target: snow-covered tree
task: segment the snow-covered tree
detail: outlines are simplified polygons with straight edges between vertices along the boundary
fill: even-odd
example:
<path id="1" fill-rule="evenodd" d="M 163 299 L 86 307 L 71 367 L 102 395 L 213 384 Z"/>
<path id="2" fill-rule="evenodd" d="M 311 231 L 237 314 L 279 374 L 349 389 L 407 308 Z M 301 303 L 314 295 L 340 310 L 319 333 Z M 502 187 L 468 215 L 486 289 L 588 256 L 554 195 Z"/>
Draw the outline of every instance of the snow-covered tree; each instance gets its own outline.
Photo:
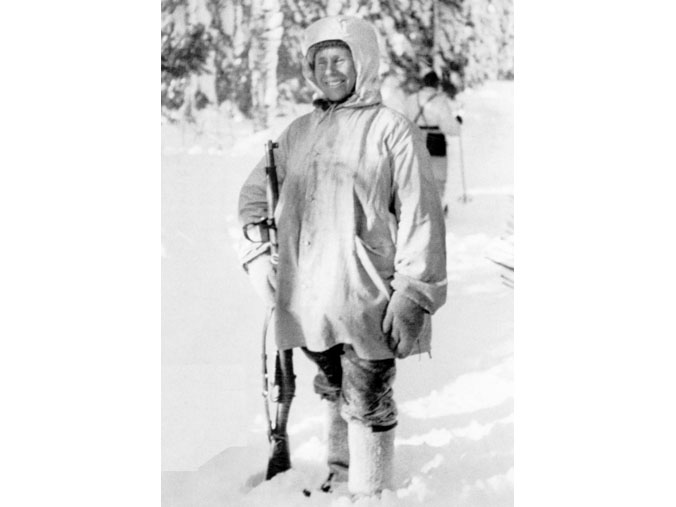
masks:
<path id="1" fill-rule="evenodd" d="M 225 102 L 229 104 L 228 111 L 236 110 L 254 119 L 257 128 L 266 128 L 269 115 L 281 101 L 302 102 L 309 101 L 311 93 L 300 72 L 300 39 L 303 29 L 325 15 L 345 14 L 358 16 L 373 22 L 381 36 L 383 72 L 392 71 L 414 87 L 427 70 L 435 69 L 448 89 L 457 91 L 480 84 L 487 79 L 513 78 L 513 0 L 163 0 L 162 51 L 163 106 L 167 108 L 185 108 L 188 119 L 193 110 L 206 105 L 217 106 Z"/>
<path id="2" fill-rule="evenodd" d="M 251 45 L 249 51 L 249 68 L 251 75 L 252 110 L 255 128 L 260 129 L 267 128 L 269 110 L 277 105 L 277 75 L 278 53 L 283 34 L 282 24 L 284 16 L 280 9 L 280 0 L 253 0 L 251 11 Z"/>

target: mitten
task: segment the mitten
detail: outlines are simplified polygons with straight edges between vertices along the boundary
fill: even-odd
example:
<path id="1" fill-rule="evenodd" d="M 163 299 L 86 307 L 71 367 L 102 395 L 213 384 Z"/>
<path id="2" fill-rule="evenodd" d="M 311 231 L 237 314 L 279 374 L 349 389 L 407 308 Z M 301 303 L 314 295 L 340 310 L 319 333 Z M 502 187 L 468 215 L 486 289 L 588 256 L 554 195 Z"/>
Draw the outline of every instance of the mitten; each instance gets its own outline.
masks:
<path id="1" fill-rule="evenodd" d="M 425 324 L 425 317 L 426 311 L 414 301 L 396 291 L 392 295 L 391 299 L 388 305 L 383 323 L 383 331 L 390 336 L 389 346 L 397 358 L 404 358 L 409 355 L 420 336 Z"/>
<path id="2" fill-rule="evenodd" d="M 245 265 L 251 284 L 258 295 L 268 306 L 275 306 L 275 294 L 277 286 L 276 279 L 276 271 L 275 267 L 271 262 L 271 256 L 268 254 L 262 254 Z"/>

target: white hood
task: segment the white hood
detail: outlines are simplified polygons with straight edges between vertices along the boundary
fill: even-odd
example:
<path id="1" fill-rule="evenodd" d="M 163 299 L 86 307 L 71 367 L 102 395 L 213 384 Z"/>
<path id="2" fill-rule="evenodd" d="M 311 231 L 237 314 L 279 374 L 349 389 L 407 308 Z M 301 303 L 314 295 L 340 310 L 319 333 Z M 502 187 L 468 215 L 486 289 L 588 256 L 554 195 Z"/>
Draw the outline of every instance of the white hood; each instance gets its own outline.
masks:
<path id="1" fill-rule="evenodd" d="M 302 44 L 303 60 L 302 64 L 304 77 L 308 80 L 315 92 L 313 99 L 327 99 L 317 84 L 310 66 L 310 61 L 315 55 L 308 55 L 309 48 L 316 43 L 329 40 L 340 40 L 346 43 L 351 50 L 357 76 L 354 95 L 347 100 L 343 105 L 361 107 L 381 103 L 379 71 L 380 56 L 376 32 L 371 24 L 359 18 L 341 15 L 321 19 L 309 26 L 303 33 Z"/>

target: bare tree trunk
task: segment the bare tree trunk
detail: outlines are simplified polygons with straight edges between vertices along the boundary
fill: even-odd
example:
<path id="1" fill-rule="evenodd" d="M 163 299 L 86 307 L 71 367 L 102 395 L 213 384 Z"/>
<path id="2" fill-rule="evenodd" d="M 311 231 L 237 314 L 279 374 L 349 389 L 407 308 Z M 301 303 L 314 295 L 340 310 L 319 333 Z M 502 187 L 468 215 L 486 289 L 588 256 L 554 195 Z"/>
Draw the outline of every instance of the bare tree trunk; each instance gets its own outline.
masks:
<path id="1" fill-rule="evenodd" d="M 213 53 L 211 53 L 207 59 L 204 66 L 205 71 L 198 75 L 194 76 L 195 84 L 194 82 L 195 91 L 199 91 L 204 94 L 212 105 L 217 105 L 216 86 L 216 72 Z M 210 26 L 212 19 L 206 0 L 187 0 L 189 18 L 192 25 L 199 23 L 203 24 L 207 32 L 212 38 L 216 36 Z"/>
<path id="2" fill-rule="evenodd" d="M 279 0 L 253 0 L 251 8 L 252 22 L 252 39 L 249 54 L 249 66 L 251 74 L 252 111 L 255 131 L 262 130 L 268 128 L 270 110 L 277 107 L 277 75 L 278 51 L 281 44 L 283 29 L 282 23 L 283 17 Z"/>

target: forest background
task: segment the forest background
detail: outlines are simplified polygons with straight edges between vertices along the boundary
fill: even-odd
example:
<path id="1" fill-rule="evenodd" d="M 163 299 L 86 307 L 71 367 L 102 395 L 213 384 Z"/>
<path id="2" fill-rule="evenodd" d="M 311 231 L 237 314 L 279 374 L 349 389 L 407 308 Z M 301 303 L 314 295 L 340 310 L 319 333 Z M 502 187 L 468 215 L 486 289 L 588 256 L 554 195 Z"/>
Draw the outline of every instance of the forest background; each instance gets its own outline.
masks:
<path id="1" fill-rule="evenodd" d="M 193 122 L 202 110 L 216 110 L 225 118 L 253 120 L 254 131 L 269 127 L 270 117 L 291 104 L 311 101 L 311 91 L 302 77 L 300 39 L 302 32 L 309 24 L 325 16 L 341 14 L 353 15 L 370 21 L 378 30 L 381 47 L 381 76 L 391 76 L 405 92 L 410 93 L 419 88 L 421 75 L 432 68 L 440 76 L 444 90 L 452 97 L 463 90 L 493 79 L 514 79 L 513 0 L 162 0 L 162 111 L 164 120 Z"/>

